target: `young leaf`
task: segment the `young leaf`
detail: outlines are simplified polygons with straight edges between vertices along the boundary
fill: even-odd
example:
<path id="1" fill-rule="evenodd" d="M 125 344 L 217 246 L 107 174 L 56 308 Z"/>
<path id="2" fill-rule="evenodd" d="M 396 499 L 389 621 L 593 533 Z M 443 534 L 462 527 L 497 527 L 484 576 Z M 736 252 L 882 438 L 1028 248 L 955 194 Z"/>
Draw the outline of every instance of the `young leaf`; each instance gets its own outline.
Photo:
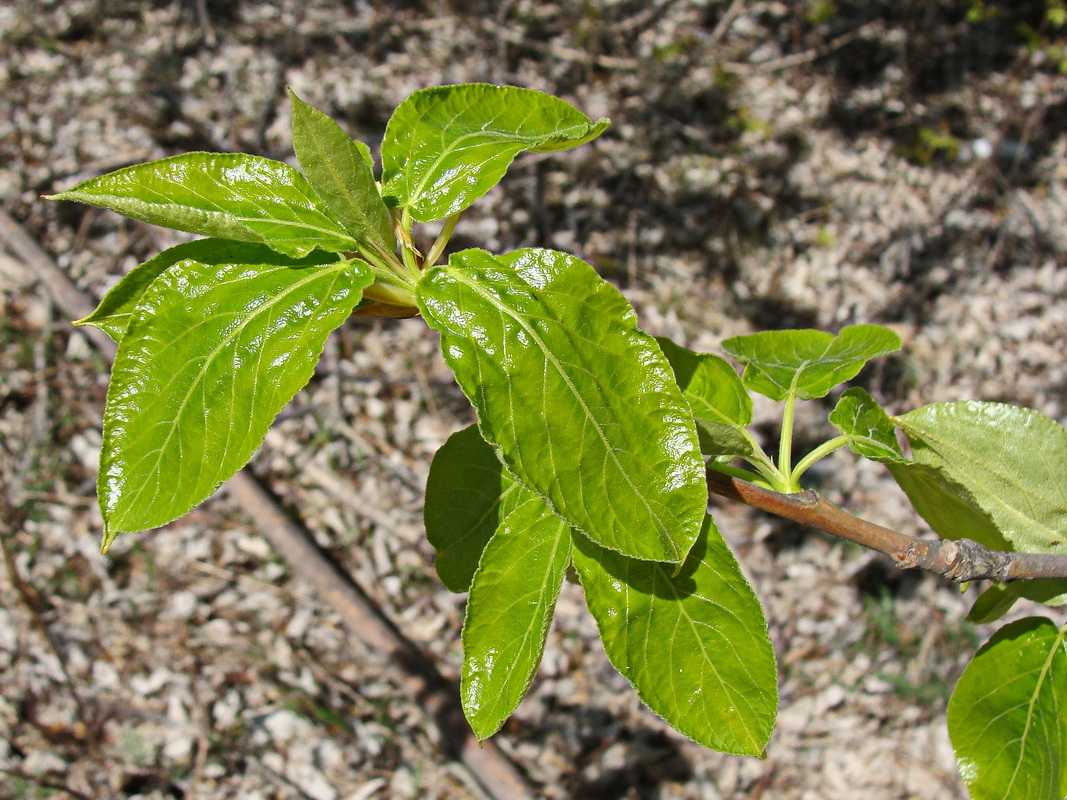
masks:
<path id="1" fill-rule="evenodd" d="M 569 526 L 551 512 L 540 498 L 519 488 L 524 500 L 502 520 L 499 529 L 486 546 L 470 590 L 462 636 L 464 655 L 461 690 L 464 712 L 478 739 L 483 740 L 494 734 L 516 708 L 528 689 L 542 658 L 545 641 L 555 605 L 571 555 L 571 535 Z"/>
<path id="2" fill-rule="evenodd" d="M 900 338 L 891 330 L 873 325 L 859 325 L 844 328 L 838 336 L 815 330 L 796 330 L 768 331 L 732 338 L 723 342 L 723 350 L 746 366 L 742 379 L 745 386 L 776 401 L 784 400 L 789 394 L 806 400 L 825 396 L 835 386 L 856 376 L 869 360 L 898 351 L 901 346 Z"/>
<path id="3" fill-rule="evenodd" d="M 424 222 L 448 217 L 463 210 L 499 182 L 515 156 L 522 152 L 547 152 L 573 148 L 598 137 L 610 124 L 606 118 L 594 123 L 563 100 L 533 90 L 484 84 L 463 84 L 416 91 L 399 105 L 388 124 L 382 146 L 384 196 L 392 196 L 398 206 L 410 208 L 413 219 Z"/>
<path id="4" fill-rule="evenodd" d="M 596 620 L 609 660 L 632 684 L 642 701 L 679 731 L 699 743 L 722 752 L 763 757 L 777 712 L 777 676 L 774 656 L 761 606 L 708 515 L 701 534 L 677 576 L 668 565 L 630 559 L 598 546 L 579 534 L 574 537 L 573 559 L 591 612 Z"/>
<path id="5" fill-rule="evenodd" d="M 419 307 L 426 322 L 441 334 L 442 353 L 478 414 L 480 430 L 521 484 L 547 500 L 554 512 L 604 546 L 645 560 L 681 562 L 699 533 L 707 501 L 704 468 L 692 415 L 655 340 L 637 329 L 635 313 L 619 292 L 598 277 L 591 267 L 573 256 L 553 251 L 529 249 L 498 257 L 473 249 L 453 255 L 448 265 L 428 270 L 416 288 Z"/>
<path id="6" fill-rule="evenodd" d="M 967 401 L 928 405 L 895 418 L 911 444 L 914 461 L 939 470 L 966 491 L 1014 549 L 1025 552 L 1067 553 L 1067 430 L 1053 420 L 1033 410 L 997 403 Z"/>
<path id="7" fill-rule="evenodd" d="M 948 730 L 957 758 L 957 767 L 974 800 L 1062 800 L 1067 794 L 1067 652 L 1064 645 L 1066 629 L 1059 629 L 1047 618 L 1027 618 L 1003 627 L 981 648 L 962 675 L 948 705 Z"/>
<path id="8" fill-rule="evenodd" d="M 388 253 L 397 247 L 391 217 L 380 195 L 368 162 L 366 146 L 349 138 L 333 119 L 300 100 L 290 88 L 294 149 L 303 172 L 323 202 L 344 225 L 348 232 L 357 239 L 379 245 Z"/>
<path id="9" fill-rule="evenodd" d="M 273 418 L 311 376 L 328 334 L 346 319 L 373 278 L 368 267 L 359 261 L 342 261 L 326 265 L 294 267 L 271 264 L 204 264 L 187 260 L 173 265 L 155 280 L 143 294 L 118 351 L 108 392 L 98 488 L 105 525 L 105 548 L 119 531 L 136 531 L 164 525 L 206 498 L 244 464 L 263 438 Z"/>
<path id="10" fill-rule="evenodd" d="M 863 388 L 853 387 L 844 392 L 829 417 L 830 424 L 848 438 L 848 449 L 860 456 L 883 463 L 907 461 L 897 441 L 895 428 L 891 419 Z"/>
<path id="11" fill-rule="evenodd" d="M 437 552 L 436 567 L 439 576 L 448 590 L 459 593 L 468 591 L 483 550 L 500 525 L 502 520 L 527 493 L 521 489 L 497 458 L 492 448 L 481 436 L 475 425 L 452 434 L 431 461 L 425 496 L 424 519 L 428 540 Z"/>
<path id="12" fill-rule="evenodd" d="M 304 176 L 287 164 L 252 155 L 201 153 L 194 152 L 128 167 L 88 181 L 47 199 L 71 200 L 114 211 L 149 223 L 217 238 L 266 244 L 280 253 L 300 257 L 317 248 L 334 253 L 352 250 L 356 243 L 325 208 Z"/>
<path id="13" fill-rule="evenodd" d="M 753 453 L 752 441 L 746 430 L 752 421 L 752 401 L 736 371 L 725 359 L 710 353 L 698 353 L 678 345 L 666 338 L 656 338 L 669 362 L 684 396 L 693 411 L 703 454 L 713 456 L 747 456 Z"/>
<path id="14" fill-rule="evenodd" d="M 298 261 L 278 253 L 263 245 L 219 239 L 203 239 L 178 245 L 162 252 L 130 271 L 105 295 L 98 306 L 91 314 L 73 324 L 97 327 L 107 333 L 118 344 L 126 332 L 130 317 L 143 294 L 154 280 L 169 268 L 182 261 L 192 261 L 209 266 L 229 264 L 283 265 L 298 266 L 330 263 L 337 260 L 335 255 L 317 251 Z"/>

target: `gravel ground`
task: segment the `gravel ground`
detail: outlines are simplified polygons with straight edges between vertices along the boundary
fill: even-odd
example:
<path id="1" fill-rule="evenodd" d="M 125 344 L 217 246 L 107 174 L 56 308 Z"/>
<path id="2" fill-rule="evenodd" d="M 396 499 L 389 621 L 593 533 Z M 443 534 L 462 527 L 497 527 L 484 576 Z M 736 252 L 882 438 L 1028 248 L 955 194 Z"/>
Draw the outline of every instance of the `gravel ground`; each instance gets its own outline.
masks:
<path id="1" fill-rule="evenodd" d="M 1044 2 L 787 2 L 676 0 L 572 3 L 344 2 L 15 0 L 0 7 L 0 201 L 89 296 L 98 296 L 123 273 L 183 236 L 81 207 L 43 203 L 38 196 L 130 163 L 189 150 L 245 151 L 292 161 L 286 84 L 375 147 L 393 106 L 418 87 L 476 79 L 550 91 L 615 124 L 599 142 L 569 153 L 520 158 L 503 183 L 463 218 L 454 245 L 504 250 L 537 244 L 581 255 L 625 291 L 649 331 L 710 351 L 725 337 L 766 328 L 886 324 L 902 335 L 905 351 L 864 372 L 857 381 L 894 412 L 935 400 L 976 398 L 1028 404 L 1062 421 L 1067 413 L 1067 82 L 1057 69 L 1066 35 L 1043 22 Z M 0 579 L 0 797 L 188 798 L 461 798 L 481 796 L 389 663 L 361 645 L 275 554 L 224 492 L 165 530 L 120 538 L 106 558 L 97 553 L 101 525 L 93 493 L 107 366 L 51 304 L 38 276 L 0 246 L 0 473 L 7 499 L 3 534 L 12 567 Z M 715 513 L 766 607 L 781 667 L 782 712 L 765 761 L 723 756 L 688 743 L 642 707 L 605 659 L 577 587 L 565 586 L 542 669 L 527 700 L 497 738 L 548 798 L 932 798 L 964 798 L 944 724 L 946 696 L 986 631 L 961 621 L 971 598 L 932 578 L 895 572 L 868 552 L 725 506 Z M 463 601 L 439 586 L 420 522 L 422 487 L 432 452 L 472 416 L 422 323 L 350 321 L 331 341 L 314 380 L 289 406 L 252 465 L 405 633 L 456 676 Z M 836 456 L 814 476 L 831 499 L 864 516 L 913 534 L 924 530 L 879 467 Z M 826 437 L 825 406 L 817 404 L 800 414 L 799 445 Z M 774 408 L 758 406 L 757 429 L 773 435 Z"/>

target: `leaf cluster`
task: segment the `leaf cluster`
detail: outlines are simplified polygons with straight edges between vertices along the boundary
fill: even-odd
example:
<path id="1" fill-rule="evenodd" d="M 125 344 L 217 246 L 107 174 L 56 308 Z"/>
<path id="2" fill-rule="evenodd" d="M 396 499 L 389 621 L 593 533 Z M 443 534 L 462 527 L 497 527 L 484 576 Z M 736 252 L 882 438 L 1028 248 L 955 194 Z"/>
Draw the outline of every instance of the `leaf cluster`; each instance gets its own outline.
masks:
<path id="1" fill-rule="evenodd" d="M 84 182 L 54 198 L 77 201 L 207 237 L 166 251 L 128 273 L 81 324 L 102 328 L 119 344 L 106 405 L 98 491 L 105 524 L 104 551 L 118 533 L 163 526 L 205 499 L 251 457 L 278 412 L 310 378 L 328 335 L 350 316 L 419 317 L 439 335 L 441 352 L 476 413 L 477 424 L 452 435 L 432 461 L 424 517 L 441 579 L 454 592 L 469 592 L 463 635 L 462 704 L 477 736 L 491 736 L 522 700 L 538 668 L 560 587 L 573 569 L 611 660 L 649 707 L 694 741 L 731 753 L 763 756 L 777 711 L 777 670 L 762 608 L 706 508 L 708 468 L 783 493 L 799 492 L 806 469 L 838 448 L 883 463 L 933 530 L 946 539 L 967 537 L 999 550 L 1056 554 L 1067 548 L 1067 430 L 1037 412 L 994 403 L 938 403 L 893 417 L 858 386 L 840 392 L 828 420 L 840 434 L 793 462 L 793 420 L 797 402 L 825 399 L 872 360 L 900 350 L 900 338 L 887 328 L 862 324 L 839 331 L 768 331 L 726 340 L 722 348 L 736 363 L 646 334 L 625 298 L 578 257 L 546 249 L 524 249 L 501 255 L 465 249 L 439 264 L 460 214 L 500 180 L 518 153 L 563 151 L 595 139 L 608 129 L 557 98 L 520 88 L 470 84 L 417 91 L 397 108 L 386 129 L 379 174 L 366 144 L 351 139 L 332 119 L 292 95 L 294 145 L 300 169 L 253 155 L 190 153 L 143 164 Z M 1062 798 L 1067 781 L 1064 629 L 1035 618 L 1005 627 L 978 653 L 949 706 L 949 725 L 964 775 L 975 796 Z M 1054 605 L 1067 603 L 1067 581 L 996 585 L 980 598 L 971 616 L 992 620 L 1021 596 Z M 768 454 L 751 429 L 753 392 L 782 405 L 777 455 Z M 430 246 L 419 246 L 415 223 L 444 222 Z M 1002 718 L 1015 727 L 988 732 L 989 721 Z"/>

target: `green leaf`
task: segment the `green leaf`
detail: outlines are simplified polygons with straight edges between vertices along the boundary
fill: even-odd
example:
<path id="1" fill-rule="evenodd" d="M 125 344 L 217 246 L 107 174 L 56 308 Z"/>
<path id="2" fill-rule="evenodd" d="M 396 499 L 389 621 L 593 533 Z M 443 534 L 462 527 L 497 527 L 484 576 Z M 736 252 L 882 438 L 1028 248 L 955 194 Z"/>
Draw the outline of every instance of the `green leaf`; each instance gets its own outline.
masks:
<path id="1" fill-rule="evenodd" d="M 762 609 L 729 550 L 708 515 L 700 536 L 677 576 L 668 565 L 630 559 L 599 547 L 581 535 L 574 537 L 573 559 L 591 612 L 595 618 L 609 659 L 634 687 L 642 701 L 674 727 L 698 743 L 723 752 L 762 757 L 773 728 L 777 707 L 777 679 L 774 655 Z"/>
<path id="2" fill-rule="evenodd" d="M 349 138 L 333 119 L 300 100 L 290 88 L 294 149 L 303 172 L 325 205 L 344 225 L 348 232 L 357 239 L 379 245 L 388 253 L 397 247 L 391 217 L 380 195 L 368 162 L 369 148 Z"/>
<path id="3" fill-rule="evenodd" d="M 961 676 L 948 706 L 948 730 L 956 753 L 958 769 L 974 800 L 1062 800 L 1067 794 L 1067 652 L 1064 645 L 1066 629 L 1059 629 L 1047 618 L 1027 618 L 1003 627 L 983 646 Z"/>
<path id="4" fill-rule="evenodd" d="M 217 239 L 203 239 L 178 245 L 162 252 L 130 271 L 106 294 L 93 313 L 73 324 L 97 327 L 105 331 L 117 344 L 125 334 L 131 315 L 143 294 L 155 279 L 177 263 L 188 260 L 211 266 L 230 264 L 251 264 L 300 266 L 329 263 L 336 260 L 336 256 L 319 251 L 299 260 L 278 253 L 263 245 Z"/>
<path id="5" fill-rule="evenodd" d="M 853 387 L 844 392 L 829 417 L 830 424 L 846 437 L 849 449 L 858 455 L 872 460 L 886 463 L 907 461 L 897 441 L 895 428 L 891 419 L 863 388 Z"/>
<path id="6" fill-rule="evenodd" d="M 915 509 L 939 536 L 948 539 L 969 538 L 995 550 L 1008 550 L 1012 549 L 988 514 L 979 507 L 967 489 L 954 481 L 942 470 L 925 464 L 886 462 L 891 475 L 908 497 Z"/>
<path id="7" fill-rule="evenodd" d="M 88 181 L 47 199 L 71 200 L 114 211 L 149 223 L 213 237 L 266 244 L 278 252 L 299 257 L 317 248 L 331 252 L 343 252 L 353 249 L 356 243 L 322 205 L 314 190 L 301 173 L 286 164 L 252 155 L 201 153 L 193 152 L 129 167 Z"/>
<path id="8" fill-rule="evenodd" d="M 1014 549 L 1022 552 L 1067 553 L 1067 431 L 1055 421 L 1033 410 L 997 403 L 968 401 L 928 405 L 895 418 L 911 444 L 914 462 L 937 469 L 968 492 L 975 505 L 983 511 Z"/>
<path id="9" fill-rule="evenodd" d="M 451 435 L 432 460 L 425 493 L 424 518 L 428 540 L 437 552 L 436 569 L 444 585 L 453 592 L 465 592 L 469 589 L 483 550 L 503 519 L 526 494 L 498 460 L 492 448 L 481 436 L 476 426 L 472 425 Z"/>
<path id="10" fill-rule="evenodd" d="M 471 249 L 452 256 L 448 265 L 428 270 L 416 288 L 419 307 L 426 322 L 441 334 L 442 353 L 477 412 L 481 432 L 522 485 L 546 499 L 554 512 L 602 545 L 634 557 L 676 563 L 682 561 L 699 533 L 707 500 L 703 461 L 691 413 L 655 340 L 637 328 L 635 313 L 619 292 L 598 277 L 590 266 L 568 254 L 530 249 L 499 257 Z"/>
<path id="11" fill-rule="evenodd" d="M 1017 600 L 1017 596 L 1008 591 L 1006 584 L 993 584 L 976 599 L 968 613 L 966 619 L 973 624 L 987 624 L 998 620 L 1011 609 Z"/>
<path id="12" fill-rule="evenodd" d="M 542 657 L 545 641 L 555 605 L 571 556 L 571 533 L 568 525 L 551 513 L 543 501 L 535 495 L 520 489 L 524 500 L 504 518 L 499 529 L 486 546 L 470 590 L 462 636 L 464 653 L 461 690 L 464 712 L 478 738 L 483 740 L 494 734 L 516 708 L 530 686 Z"/>
<path id="13" fill-rule="evenodd" d="M 793 395 L 801 399 L 813 399 L 825 396 L 835 386 L 856 376 L 869 360 L 898 351 L 901 346 L 900 338 L 891 330 L 873 325 L 845 327 L 838 336 L 815 330 L 796 330 L 768 331 L 732 338 L 723 342 L 723 350 L 746 366 L 742 380 L 748 388 L 777 401 Z"/>
<path id="14" fill-rule="evenodd" d="M 484 84 L 463 84 L 418 90 L 399 105 L 388 123 L 382 146 L 383 174 L 383 195 L 393 197 L 398 206 L 410 208 L 413 219 L 424 222 L 448 217 L 465 209 L 500 181 L 515 156 L 522 152 L 545 152 L 570 149 L 597 138 L 610 124 L 606 118 L 594 123 L 563 100 L 533 90 Z"/>
<path id="15" fill-rule="evenodd" d="M 694 415 L 703 454 L 713 456 L 747 456 L 753 453 L 753 443 L 746 429 L 752 423 L 752 401 L 736 371 L 725 359 L 710 353 L 698 353 L 678 345 L 666 338 L 656 338 L 671 366 L 678 384 Z"/>
<path id="16" fill-rule="evenodd" d="M 137 531 L 166 524 L 203 500 L 243 465 L 259 445 L 276 414 L 309 379 L 329 333 L 346 319 L 373 278 L 368 267 L 359 261 L 342 261 L 326 265 L 294 267 L 271 264 L 207 264 L 186 260 L 173 265 L 144 291 L 117 353 L 107 398 L 98 489 L 105 525 L 105 546 L 119 531 Z"/>

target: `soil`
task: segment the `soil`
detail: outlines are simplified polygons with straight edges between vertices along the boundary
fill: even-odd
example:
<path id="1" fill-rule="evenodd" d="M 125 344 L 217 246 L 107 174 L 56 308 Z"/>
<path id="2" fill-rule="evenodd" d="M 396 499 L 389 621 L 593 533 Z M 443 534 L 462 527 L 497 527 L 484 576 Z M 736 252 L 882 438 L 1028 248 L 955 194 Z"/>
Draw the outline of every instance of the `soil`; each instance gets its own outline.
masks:
<path id="1" fill-rule="evenodd" d="M 884 324 L 902 335 L 904 351 L 867 369 L 854 381 L 894 413 L 936 400 L 994 399 L 1034 407 L 1063 423 L 1067 410 L 1067 81 L 1063 73 L 1066 32 L 1048 20 L 1041 0 L 766 1 L 432 2 L 253 0 L 13 0 L 0 7 L 0 203 L 93 299 L 139 262 L 189 237 L 72 204 L 45 203 L 39 196 L 128 164 L 191 150 L 249 152 L 293 162 L 286 85 L 375 148 L 393 107 L 416 88 L 470 80 L 518 85 L 554 93 L 614 125 L 597 143 L 567 153 L 519 157 L 502 183 L 463 217 L 452 245 L 503 251 L 530 245 L 564 249 L 588 260 L 632 301 L 646 330 L 710 352 L 726 337 L 771 328 Z M 393 666 L 361 644 L 276 554 L 224 491 L 166 529 L 121 537 L 104 558 L 94 491 L 107 364 L 53 304 L 42 280 L 0 242 L 0 467 L 9 569 L 0 576 L 0 797 L 348 799 L 481 797 Z M 714 513 L 765 606 L 780 665 L 782 706 L 765 761 L 716 754 L 687 741 L 644 708 L 606 660 L 577 586 L 565 586 L 540 674 L 519 710 L 495 739 L 549 799 L 966 798 L 944 724 L 947 695 L 989 629 L 963 621 L 973 595 L 929 576 L 899 572 L 867 551 L 723 504 Z M 252 467 L 401 629 L 453 677 L 458 674 L 463 600 L 440 586 L 420 522 L 422 488 L 433 451 L 473 417 L 422 322 L 350 320 L 331 340 L 314 379 L 283 413 Z M 859 515 L 915 535 L 926 531 L 881 467 L 837 454 L 810 477 L 829 498 Z M 798 447 L 825 439 L 831 399 L 801 409 Z M 756 431 L 773 438 L 776 408 L 758 405 Z"/>

